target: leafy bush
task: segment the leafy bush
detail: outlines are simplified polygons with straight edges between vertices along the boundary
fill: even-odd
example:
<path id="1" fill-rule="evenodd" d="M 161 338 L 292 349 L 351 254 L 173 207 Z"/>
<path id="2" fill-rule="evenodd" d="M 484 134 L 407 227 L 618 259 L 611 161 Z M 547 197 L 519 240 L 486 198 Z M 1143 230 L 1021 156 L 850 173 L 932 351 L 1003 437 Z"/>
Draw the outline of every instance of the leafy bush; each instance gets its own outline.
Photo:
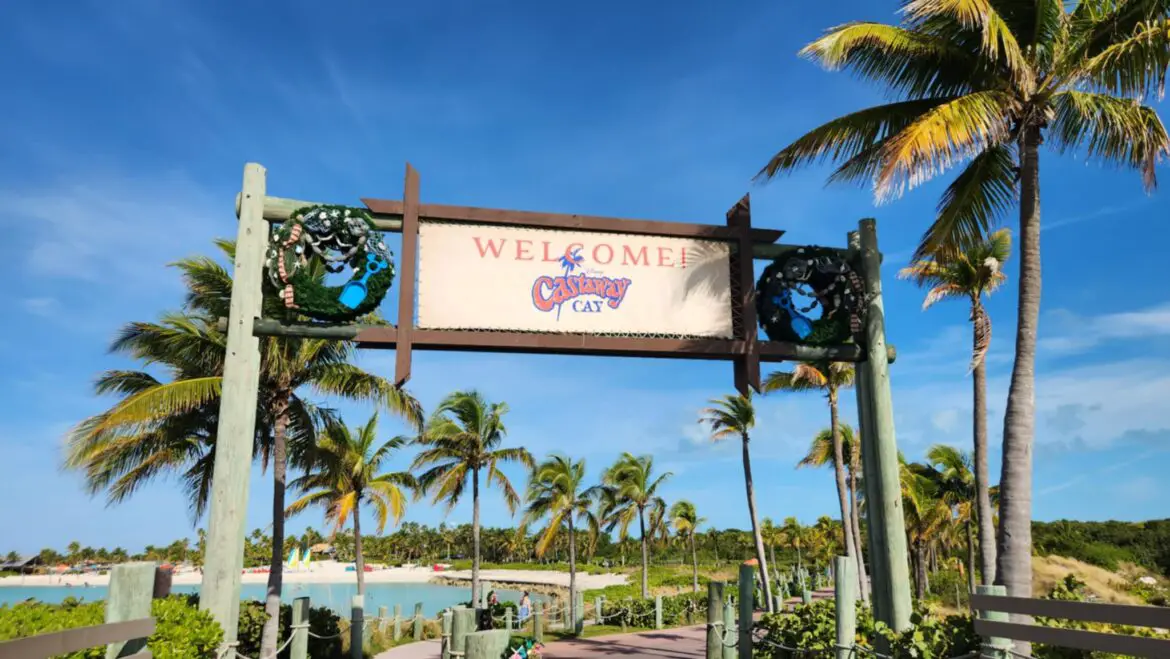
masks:
<path id="1" fill-rule="evenodd" d="M 193 606 L 186 597 L 174 596 L 152 601 L 151 614 L 156 620 L 156 631 L 146 642 L 154 657 L 161 659 L 212 659 L 223 637 L 223 632 L 209 614 Z M 101 624 L 105 622 L 105 602 L 82 603 L 68 597 L 63 603 L 54 605 L 37 602 L 25 602 L 12 606 L 0 605 L 0 641 Z M 61 659 L 104 659 L 105 646 L 63 655 Z"/>
<path id="2" fill-rule="evenodd" d="M 857 629 L 855 644 L 872 649 L 880 639 L 888 643 L 894 657 L 913 657 L 917 659 L 942 659 L 962 655 L 974 650 L 978 644 L 970 617 L 962 616 L 932 617 L 921 611 L 914 613 L 911 618 L 912 626 L 903 633 L 895 633 L 882 623 L 874 621 L 869 606 L 857 602 Z M 793 615 L 765 614 L 757 625 L 767 633 L 756 647 L 755 656 L 788 659 L 802 655 L 783 648 L 797 648 L 806 652 L 827 651 L 835 647 L 836 635 L 835 603 L 830 600 L 820 600 L 810 605 L 797 607 Z"/>
<path id="3" fill-rule="evenodd" d="M 611 600 L 606 598 L 603 602 L 602 610 L 603 624 L 612 625 L 621 625 L 638 628 L 652 628 L 655 623 L 655 599 Z M 707 605 L 706 594 L 685 593 L 680 595 L 663 597 L 663 624 L 667 627 L 698 623 L 705 620 Z"/>
<path id="4" fill-rule="evenodd" d="M 315 659 L 344 659 L 348 656 L 343 653 L 340 619 L 336 614 L 326 607 L 309 608 L 309 631 L 316 636 L 325 638 L 309 637 L 308 645 L 309 655 Z M 257 601 L 243 601 L 240 607 L 238 634 L 238 652 L 249 657 L 259 656 L 263 626 L 268 617 L 265 611 L 264 603 Z M 292 622 L 292 605 L 281 604 L 277 638 L 282 644 L 288 637 Z M 287 647 L 278 655 L 278 659 L 288 659 L 290 651 Z M 193 602 L 197 602 L 197 596 L 189 596 Z"/>

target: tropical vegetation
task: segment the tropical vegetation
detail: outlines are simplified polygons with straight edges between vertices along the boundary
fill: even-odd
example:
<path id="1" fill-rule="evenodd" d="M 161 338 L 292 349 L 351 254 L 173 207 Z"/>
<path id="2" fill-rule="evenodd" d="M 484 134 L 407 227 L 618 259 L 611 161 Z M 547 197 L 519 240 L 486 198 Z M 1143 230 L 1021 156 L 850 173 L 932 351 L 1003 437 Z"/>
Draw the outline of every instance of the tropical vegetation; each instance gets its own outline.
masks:
<path id="1" fill-rule="evenodd" d="M 751 523 L 764 596 L 765 608 L 768 612 L 774 612 L 774 601 L 772 597 L 771 580 L 764 543 L 758 519 L 750 456 L 750 434 L 756 423 L 755 408 L 749 396 L 737 394 L 710 401 L 711 406 L 701 411 L 701 422 L 709 427 L 712 439 L 717 441 L 733 437 L 740 439 L 743 471 L 749 519 Z"/>
<path id="2" fill-rule="evenodd" d="M 520 496 L 500 467 L 507 463 L 517 463 L 532 468 L 535 464 L 527 449 L 500 447 L 507 432 L 502 418 L 508 409 L 505 403 L 489 403 L 476 391 L 454 392 L 439 403 L 416 442 L 423 447 L 414 460 L 412 469 L 421 471 L 417 476 L 418 489 L 431 495 L 433 504 L 444 503 L 449 511 L 458 505 L 469 488 L 472 502 L 473 563 L 472 568 L 472 601 L 480 602 L 480 503 L 481 477 L 484 487 L 498 486 L 509 512 L 515 513 L 520 504 Z"/>
<path id="3" fill-rule="evenodd" d="M 871 184 L 879 201 L 892 199 L 956 166 L 967 163 L 942 195 L 936 216 L 916 250 L 917 258 L 966 251 L 984 239 L 992 226 L 1018 204 L 1019 274 L 1014 362 L 1005 411 L 996 579 L 1015 597 L 1031 595 L 1031 530 L 1036 346 L 1041 294 L 1040 154 L 1042 145 L 1138 171 L 1147 190 L 1156 184 L 1155 166 L 1170 149 L 1170 138 L 1149 99 L 1160 97 L 1170 62 L 1166 24 L 1170 9 L 1162 0 L 904 0 L 899 25 L 858 21 L 836 26 L 800 52 L 830 70 L 847 69 L 880 85 L 892 101 L 828 121 L 779 150 L 759 172 L 762 180 L 814 163 L 830 161 L 837 165 L 829 181 Z"/>

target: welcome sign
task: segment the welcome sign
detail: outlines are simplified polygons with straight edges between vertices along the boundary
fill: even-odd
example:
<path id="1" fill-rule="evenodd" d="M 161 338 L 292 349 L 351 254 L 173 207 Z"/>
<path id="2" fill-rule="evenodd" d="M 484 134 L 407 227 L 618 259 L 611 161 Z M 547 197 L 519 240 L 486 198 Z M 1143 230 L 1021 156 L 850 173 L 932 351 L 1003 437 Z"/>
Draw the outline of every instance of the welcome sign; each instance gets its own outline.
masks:
<path id="1" fill-rule="evenodd" d="M 423 221 L 419 223 L 418 327 L 429 329 L 476 329 L 595 334 L 659 334 L 731 339 L 729 248 L 726 243 L 680 238 Z"/>

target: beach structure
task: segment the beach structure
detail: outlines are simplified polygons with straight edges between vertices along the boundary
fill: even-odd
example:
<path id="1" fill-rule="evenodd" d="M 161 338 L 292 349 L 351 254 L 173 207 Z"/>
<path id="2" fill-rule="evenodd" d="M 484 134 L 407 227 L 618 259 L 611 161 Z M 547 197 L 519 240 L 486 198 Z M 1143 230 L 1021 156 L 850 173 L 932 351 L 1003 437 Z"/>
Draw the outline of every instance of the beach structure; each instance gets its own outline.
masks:
<path id="1" fill-rule="evenodd" d="M 744 396 L 760 389 L 760 362 L 802 361 L 855 362 L 867 510 L 876 617 L 898 631 L 910 625 L 908 558 L 898 476 L 899 469 L 888 368 L 895 351 L 886 345 L 876 222 L 863 219 L 842 248 L 776 244 L 784 231 L 752 227 L 750 199 L 745 195 L 728 210 L 724 225 L 693 224 L 429 204 L 420 202 L 420 175 L 408 163 L 402 200 L 362 199 L 363 209 L 267 196 L 266 169 L 248 163 L 237 205 L 239 223 L 229 317 L 223 322 L 227 339 L 201 604 L 222 624 L 229 648 L 236 639 L 240 579 L 260 361 L 259 336 L 290 336 L 352 341 L 362 348 L 395 350 L 395 383 L 410 379 L 413 350 L 425 350 L 666 358 L 731 361 L 735 388 Z M 377 309 L 396 276 L 400 285 L 396 325 L 361 325 L 356 320 Z M 289 308 L 317 322 L 290 324 L 260 317 L 265 286 Z M 307 275 L 309 262 L 321 262 L 336 272 L 350 267 L 353 277 L 342 286 L 326 286 Z M 381 232 L 401 232 L 403 245 L 396 265 Z M 756 259 L 770 261 L 757 282 L 753 273 Z"/>

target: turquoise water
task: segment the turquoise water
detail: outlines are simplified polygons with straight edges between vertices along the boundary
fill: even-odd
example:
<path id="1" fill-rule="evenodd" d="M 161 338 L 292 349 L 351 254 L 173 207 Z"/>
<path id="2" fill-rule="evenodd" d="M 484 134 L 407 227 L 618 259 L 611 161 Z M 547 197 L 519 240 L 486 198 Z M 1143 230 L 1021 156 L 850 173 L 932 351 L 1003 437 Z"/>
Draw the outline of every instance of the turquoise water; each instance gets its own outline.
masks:
<path id="1" fill-rule="evenodd" d="M 367 584 L 365 602 L 367 616 L 376 615 L 379 606 L 386 606 L 392 616 L 394 604 L 401 605 L 404 616 L 413 615 L 415 603 L 422 602 L 425 617 L 434 617 L 444 609 L 470 600 L 470 585 L 462 587 L 420 583 L 396 583 L 392 584 Z M 47 586 L 0 586 L 0 605 L 20 602 L 30 598 L 49 603 L 58 603 L 69 596 L 86 601 L 103 600 L 108 590 L 105 586 L 77 587 Z M 326 606 L 344 617 L 349 616 L 351 599 L 356 593 L 356 584 L 314 584 L 292 583 L 283 586 L 282 600 L 291 603 L 294 598 L 309 596 L 312 607 Z M 242 584 L 241 599 L 263 600 L 266 589 L 265 584 Z M 521 594 L 513 591 L 499 590 L 497 594 L 500 600 L 518 602 Z M 175 585 L 171 591 L 177 594 L 197 593 L 199 585 Z"/>

